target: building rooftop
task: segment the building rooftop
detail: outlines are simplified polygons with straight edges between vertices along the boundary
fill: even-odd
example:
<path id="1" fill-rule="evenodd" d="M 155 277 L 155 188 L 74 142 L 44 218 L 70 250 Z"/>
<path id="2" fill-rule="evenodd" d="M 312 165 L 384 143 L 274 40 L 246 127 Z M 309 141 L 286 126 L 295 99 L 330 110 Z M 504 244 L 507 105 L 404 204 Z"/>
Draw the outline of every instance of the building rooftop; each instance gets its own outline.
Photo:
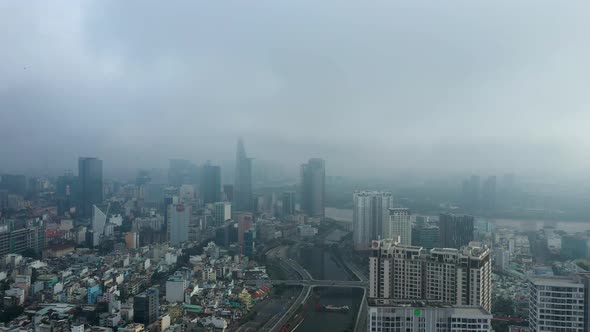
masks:
<path id="1" fill-rule="evenodd" d="M 541 277 L 530 277 L 529 279 L 533 284 L 537 285 L 546 286 L 569 287 L 583 287 L 583 284 L 572 278 L 568 277 L 546 276 Z"/>

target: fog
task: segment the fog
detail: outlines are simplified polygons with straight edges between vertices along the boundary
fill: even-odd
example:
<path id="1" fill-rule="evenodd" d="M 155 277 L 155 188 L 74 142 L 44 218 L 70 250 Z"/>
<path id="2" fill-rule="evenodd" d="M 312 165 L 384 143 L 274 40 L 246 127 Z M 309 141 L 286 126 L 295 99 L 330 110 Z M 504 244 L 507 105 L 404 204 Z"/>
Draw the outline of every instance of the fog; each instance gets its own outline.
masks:
<path id="1" fill-rule="evenodd" d="M 249 156 L 261 160 L 275 160 L 291 170 L 310 157 L 324 157 L 329 175 L 384 175 L 407 170 L 426 173 L 463 172 L 525 172 L 582 173 L 590 167 L 590 93 L 589 1 L 310 1 L 153 1 L 106 1 L 1 1 L 0 11 L 0 171 L 75 169 L 77 156 L 96 156 L 104 160 L 105 172 L 142 167 L 165 167 L 170 157 L 219 163 L 234 159 L 237 137 L 243 137 Z"/>

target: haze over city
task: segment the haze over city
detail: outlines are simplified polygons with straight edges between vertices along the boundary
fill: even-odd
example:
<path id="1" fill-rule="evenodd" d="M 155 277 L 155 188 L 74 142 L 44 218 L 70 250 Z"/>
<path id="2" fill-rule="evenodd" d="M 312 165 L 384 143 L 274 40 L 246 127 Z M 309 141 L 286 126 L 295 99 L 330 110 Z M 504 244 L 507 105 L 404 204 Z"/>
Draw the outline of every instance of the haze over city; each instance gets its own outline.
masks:
<path id="1" fill-rule="evenodd" d="M 422 1 L 412 2 L 378 1 L 369 5 L 346 1 L 318 1 L 194 2 L 86 1 L 17 2 L 3 1 L 0 5 L 0 43 L 3 49 L 0 66 L 0 171 L 33 173 L 49 169 L 54 175 L 74 166 L 79 155 L 100 156 L 105 162 L 105 173 L 129 174 L 139 167 L 166 167 L 170 158 L 221 162 L 233 159 L 236 138 L 244 137 L 252 158 L 277 161 L 295 175 L 300 163 L 316 155 L 326 159 L 330 173 L 341 175 L 390 175 L 400 170 L 429 174 L 457 172 L 582 173 L 588 169 L 590 137 L 587 132 L 589 99 L 586 91 L 590 75 L 590 47 L 587 41 L 589 3 L 584 1 L 538 1 L 452 2 Z"/>

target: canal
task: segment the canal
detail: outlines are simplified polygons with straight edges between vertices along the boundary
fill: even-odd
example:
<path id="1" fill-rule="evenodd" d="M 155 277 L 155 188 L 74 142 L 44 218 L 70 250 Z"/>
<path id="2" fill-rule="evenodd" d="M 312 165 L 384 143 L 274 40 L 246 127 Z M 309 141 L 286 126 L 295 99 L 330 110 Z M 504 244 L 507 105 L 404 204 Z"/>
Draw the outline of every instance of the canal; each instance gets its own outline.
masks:
<path id="1" fill-rule="evenodd" d="M 314 291 L 310 300 L 311 304 L 305 313 L 305 317 L 303 321 L 295 331 L 299 332 L 326 331 L 353 331 L 358 310 L 362 300 L 363 290 L 359 288 L 317 287 Z M 310 246 L 301 248 L 300 257 L 300 262 L 310 273 L 314 279 L 329 280 L 357 280 L 355 276 L 349 271 L 348 271 L 340 260 L 336 251 L 329 246 Z M 346 306 L 350 309 L 342 312 L 330 312 L 319 309 L 324 305 Z"/>

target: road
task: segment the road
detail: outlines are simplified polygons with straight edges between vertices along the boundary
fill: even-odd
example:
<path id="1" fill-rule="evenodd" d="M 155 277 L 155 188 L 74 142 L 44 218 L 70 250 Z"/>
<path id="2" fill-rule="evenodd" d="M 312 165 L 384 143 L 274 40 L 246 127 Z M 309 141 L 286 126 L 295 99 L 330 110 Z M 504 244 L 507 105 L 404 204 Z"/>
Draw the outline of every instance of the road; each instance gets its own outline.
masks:
<path id="1" fill-rule="evenodd" d="M 295 280 L 268 280 L 264 282 L 274 285 L 291 285 L 296 286 L 323 287 L 337 287 L 360 288 L 368 288 L 368 283 L 364 281 L 353 281 L 331 280 L 315 280 L 297 279 Z M 260 282 L 260 280 L 245 280 L 244 282 L 251 285 L 256 284 Z"/>

